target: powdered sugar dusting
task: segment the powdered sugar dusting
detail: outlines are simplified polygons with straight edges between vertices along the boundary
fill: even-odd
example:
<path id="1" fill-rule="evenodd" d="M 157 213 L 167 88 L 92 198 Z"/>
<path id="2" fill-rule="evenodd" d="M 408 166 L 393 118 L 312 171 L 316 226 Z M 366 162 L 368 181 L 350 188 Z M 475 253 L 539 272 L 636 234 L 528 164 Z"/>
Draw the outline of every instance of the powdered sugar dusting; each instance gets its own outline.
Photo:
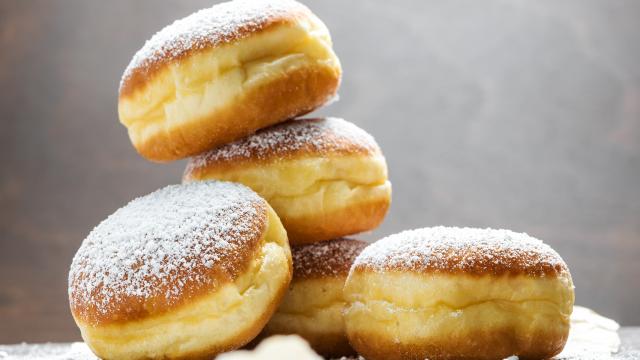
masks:
<path id="1" fill-rule="evenodd" d="M 306 245 L 295 246 L 291 248 L 292 254 L 294 273 L 294 278 L 304 278 L 318 276 L 333 276 L 346 275 L 355 259 L 368 244 L 362 241 L 349 239 L 337 239 Z"/>
<path id="2" fill-rule="evenodd" d="M 102 315 L 124 310 L 120 306 L 125 306 L 130 311 L 133 303 L 143 304 L 147 301 L 157 301 L 160 297 L 165 304 L 177 303 L 184 292 L 206 286 L 214 286 L 220 274 L 232 279 L 243 262 L 242 256 L 259 241 L 266 222 L 266 203 L 251 190 L 239 184 L 220 182 L 203 182 L 184 185 L 172 185 L 136 199 L 117 211 L 93 229 L 84 241 L 73 259 L 69 275 L 69 292 L 72 308 L 85 316 Z"/>
<path id="3" fill-rule="evenodd" d="M 373 137 L 365 131 L 351 123 L 339 118 L 324 118 L 320 119 L 309 119 L 293 120 L 261 130 L 250 136 L 240 140 L 191 158 L 187 166 L 185 175 L 213 163 L 233 161 L 243 159 L 257 159 L 280 158 L 301 151 L 309 153 L 324 154 L 334 152 L 354 153 L 359 152 L 380 152 L 379 148 Z"/>
<path id="4" fill-rule="evenodd" d="M 134 56 L 124 73 L 120 85 L 120 91 L 124 90 L 123 86 L 136 71 L 145 72 L 162 63 L 181 58 L 190 51 L 213 47 L 248 36 L 252 33 L 258 31 L 271 22 L 286 18 L 297 13 L 311 13 L 304 5 L 292 0 L 236 0 L 222 3 L 194 13 L 167 26 L 152 36 Z"/>
<path id="5" fill-rule="evenodd" d="M 504 230 L 446 227 L 440 226 L 406 231 L 386 237 L 366 248 L 355 261 L 354 267 L 378 270 L 399 269 L 436 272 L 459 272 L 481 274 L 497 274 L 524 273 L 534 276 L 543 276 L 547 274 L 557 274 L 568 271 L 566 265 L 560 256 L 550 247 L 539 240 L 525 234 Z"/>

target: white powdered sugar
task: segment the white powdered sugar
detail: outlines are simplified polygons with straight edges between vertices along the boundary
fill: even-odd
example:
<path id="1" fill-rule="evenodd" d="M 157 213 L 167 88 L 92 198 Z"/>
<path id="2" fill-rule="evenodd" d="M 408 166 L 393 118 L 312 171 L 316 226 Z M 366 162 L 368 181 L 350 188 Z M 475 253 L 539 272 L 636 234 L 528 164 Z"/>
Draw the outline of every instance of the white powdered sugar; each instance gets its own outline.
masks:
<path id="1" fill-rule="evenodd" d="M 293 120 L 267 128 L 245 138 L 191 158 L 185 173 L 189 173 L 194 170 L 212 163 L 244 159 L 256 159 L 279 158 L 300 151 L 320 154 L 343 151 L 348 153 L 363 152 L 379 152 L 379 148 L 373 137 L 362 129 L 351 123 L 339 118 L 331 118 Z"/>
<path id="2" fill-rule="evenodd" d="M 447 227 L 440 226 L 406 231 L 386 237 L 369 246 L 359 255 L 354 264 L 357 267 L 364 267 L 375 270 L 400 269 L 451 272 L 464 272 L 500 274 L 514 272 L 523 272 L 533 275 L 542 275 L 546 273 L 566 271 L 566 265 L 560 256 L 550 247 L 541 241 L 526 234 L 505 230 Z"/>
<path id="3" fill-rule="evenodd" d="M 152 36 L 134 56 L 124 73 L 120 85 L 121 90 L 124 83 L 131 76 L 134 71 L 147 69 L 152 65 L 161 62 L 180 58 L 190 51 L 212 47 L 248 36 L 253 32 L 258 31 L 271 21 L 284 18 L 297 13 L 308 13 L 309 11 L 304 5 L 292 0 L 236 0 L 218 4 L 210 8 L 200 10 L 167 26 Z"/>
<path id="4" fill-rule="evenodd" d="M 331 276 L 346 275 L 355 259 L 368 244 L 362 241 L 350 239 L 337 239 L 306 245 L 296 246 L 292 247 L 292 255 L 294 271 L 294 277 Z"/>
<path id="5" fill-rule="evenodd" d="M 212 281 L 207 275 L 208 270 L 221 271 L 232 274 L 237 263 L 234 258 L 260 237 L 266 222 L 266 203 L 256 194 L 245 186 L 233 183 L 209 181 L 183 185 L 171 185 L 134 200 L 114 213 L 94 228 L 84 241 L 74 257 L 69 274 L 69 293 L 72 305 L 82 309 L 89 308 L 98 313 L 106 313 L 121 300 L 136 297 L 142 300 L 156 296 L 166 297 L 168 303 L 180 295 L 185 286 L 195 287 Z"/>

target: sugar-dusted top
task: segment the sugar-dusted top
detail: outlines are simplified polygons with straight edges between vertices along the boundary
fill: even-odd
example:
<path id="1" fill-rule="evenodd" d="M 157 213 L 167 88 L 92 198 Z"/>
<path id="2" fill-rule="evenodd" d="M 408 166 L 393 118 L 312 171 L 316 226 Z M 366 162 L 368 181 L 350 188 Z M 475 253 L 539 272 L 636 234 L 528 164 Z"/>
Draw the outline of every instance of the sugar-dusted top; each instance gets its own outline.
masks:
<path id="1" fill-rule="evenodd" d="M 333 240 L 305 245 L 293 246 L 291 250 L 292 252 L 294 280 L 304 278 L 346 276 L 355 259 L 368 244 L 363 241 L 352 239 L 341 238 Z"/>
<path id="2" fill-rule="evenodd" d="M 200 295 L 234 279 L 243 271 L 258 248 L 268 220 L 266 202 L 247 187 L 233 183 L 208 181 L 184 185 L 171 185 L 134 200 L 111 215 L 92 230 L 75 255 L 69 272 L 69 294 L 72 313 L 82 321 L 94 324 L 148 316 L 178 305 L 189 298 Z"/>
<path id="3" fill-rule="evenodd" d="M 310 10 L 303 5 L 293 0 L 234 0 L 215 5 L 209 8 L 203 9 L 184 18 L 175 21 L 152 36 L 134 56 L 124 72 L 120 85 L 120 95 L 127 93 L 137 84 L 141 82 L 164 65 L 187 56 L 192 52 L 215 47 L 241 39 L 263 30 L 274 24 L 285 23 L 301 16 L 312 16 Z"/>
<path id="4" fill-rule="evenodd" d="M 386 237 L 369 246 L 359 255 L 354 264 L 354 268 L 377 271 L 392 270 L 434 273 L 462 273 L 480 275 L 512 275 L 525 274 L 531 276 L 559 275 L 568 271 L 566 264 L 556 251 L 541 241 L 526 234 L 505 230 L 447 227 L 440 226 L 406 231 Z"/>
<path id="5" fill-rule="evenodd" d="M 210 166 L 228 163 L 237 163 L 241 161 L 257 161 L 283 158 L 301 154 L 323 155 L 328 154 L 376 154 L 381 152 L 374 138 L 364 130 L 349 122 L 339 118 L 323 118 L 292 120 L 261 130 L 248 137 L 201 154 L 191 158 L 185 171 L 185 178 L 190 178 L 194 174 Z"/>

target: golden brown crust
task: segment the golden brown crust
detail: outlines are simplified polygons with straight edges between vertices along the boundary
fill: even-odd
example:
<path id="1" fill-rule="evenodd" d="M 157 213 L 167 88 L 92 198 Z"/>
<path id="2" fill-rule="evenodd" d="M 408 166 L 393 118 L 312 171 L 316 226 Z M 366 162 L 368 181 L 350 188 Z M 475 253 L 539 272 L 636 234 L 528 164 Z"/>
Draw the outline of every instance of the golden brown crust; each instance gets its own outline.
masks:
<path id="1" fill-rule="evenodd" d="M 145 86 L 154 75 L 168 66 L 181 60 L 200 52 L 220 47 L 267 30 L 279 25 L 293 24 L 301 17 L 308 17 L 312 15 L 308 8 L 294 1 L 285 1 L 279 0 L 274 2 L 258 1 L 234 1 L 220 4 L 197 12 L 166 27 L 152 37 L 134 57 L 125 71 L 120 86 L 120 97 L 125 97 Z"/>
<path id="2" fill-rule="evenodd" d="M 395 271 L 402 272 L 467 274 L 479 276 L 486 275 L 500 276 L 505 275 L 511 276 L 526 275 L 533 277 L 568 276 L 568 267 L 558 253 L 541 241 L 525 234 L 504 230 L 461 228 L 434 227 L 407 231 L 392 235 L 377 242 L 363 251 L 354 264 L 353 271 L 362 272 L 370 271 L 377 272 Z"/>
<path id="3" fill-rule="evenodd" d="M 391 199 L 391 185 L 387 180 L 386 161 L 373 137 L 353 124 L 336 118 L 294 120 L 268 128 L 248 137 L 192 158 L 186 168 L 183 181 L 188 182 L 206 179 L 221 179 L 243 183 L 261 194 L 276 210 L 287 230 L 291 245 L 306 244 L 333 239 L 370 230 L 378 226 L 386 215 Z"/>
<path id="4" fill-rule="evenodd" d="M 316 216 L 310 216 L 294 218 L 281 219 L 283 224 L 287 230 L 291 245 L 304 245 L 339 237 L 348 234 L 355 234 L 370 230 L 378 227 L 383 220 L 388 210 L 390 203 L 390 197 L 374 201 L 352 205 L 337 211 L 321 213 Z"/>
<path id="5" fill-rule="evenodd" d="M 161 358 L 172 359 L 212 358 L 219 353 L 234 349 L 247 343 L 259 332 L 270 318 L 287 291 L 292 275 L 292 262 L 285 231 L 274 211 L 268 208 L 269 222 L 260 246 L 260 254 L 251 259 L 251 263 L 233 283 L 227 284 L 222 288 L 199 298 L 193 298 L 180 307 L 159 315 L 141 319 L 134 319 L 128 322 L 93 325 L 75 319 L 81 329 L 83 338 L 93 351 L 102 358 L 137 359 Z M 224 201 L 218 198 L 212 201 Z M 218 231 L 225 231 L 218 227 Z"/>
<path id="6" fill-rule="evenodd" d="M 180 356 L 165 356 L 166 359 L 179 360 L 206 360 L 211 359 L 217 355 L 222 353 L 240 348 L 251 342 L 259 334 L 276 310 L 278 305 L 286 294 L 288 288 L 286 284 L 283 284 L 273 302 L 270 303 L 265 311 L 261 314 L 256 316 L 254 323 L 246 325 L 242 331 L 235 335 L 234 340 L 222 345 L 218 344 L 196 352 L 191 352 L 185 353 Z"/>
<path id="7" fill-rule="evenodd" d="M 296 334 L 307 340 L 312 348 L 320 354 L 328 358 L 347 356 L 355 353 L 348 343 L 345 331 L 344 321 L 342 313 L 345 304 L 343 289 L 346 279 L 346 275 L 330 275 L 317 278 L 301 278 L 295 279 L 295 274 L 289 290 L 282 303 L 261 334 L 262 337 L 280 334 Z"/>
<path id="8" fill-rule="evenodd" d="M 342 238 L 313 244 L 292 247 L 293 275 L 289 293 L 274 316 L 261 333 L 261 338 L 276 334 L 295 334 L 304 338 L 316 352 L 328 358 L 336 358 L 355 354 L 346 337 L 342 312 L 344 304 L 343 287 L 351 265 L 357 256 L 368 244 L 363 241 Z"/>
<path id="9" fill-rule="evenodd" d="M 149 287 L 155 288 L 155 295 L 144 297 L 132 295 L 125 295 L 107 300 L 106 307 L 110 310 L 106 313 L 98 307 L 105 300 L 104 295 L 96 294 L 94 302 L 86 302 L 78 298 L 77 293 L 72 293 L 70 301 L 71 310 L 75 317 L 93 325 L 101 325 L 133 321 L 164 313 L 214 291 L 223 285 L 229 283 L 242 274 L 259 249 L 259 243 L 260 237 L 252 237 L 249 246 L 237 247 L 227 254 L 220 254 L 221 263 L 226 263 L 223 267 L 207 268 L 201 265 L 193 268 L 188 272 L 181 270 L 177 271 L 175 279 L 169 282 L 162 282 L 152 278 L 149 279 Z M 207 278 L 206 283 L 185 282 L 179 294 L 168 300 L 166 294 L 171 294 L 174 288 L 188 278 Z M 76 281 L 81 283 L 83 278 L 79 277 Z"/>
<path id="10" fill-rule="evenodd" d="M 263 129 L 247 137 L 190 158 L 183 176 L 183 181 L 189 181 L 201 178 L 213 169 L 225 169 L 286 159 L 339 155 L 347 156 L 360 154 L 364 156 L 381 155 L 381 150 L 373 137 L 353 124 L 338 118 L 313 118 L 292 120 Z"/>
<path id="11" fill-rule="evenodd" d="M 219 182 L 203 182 L 196 184 L 170 186 L 133 201 L 112 215 L 93 230 L 75 255 L 69 276 L 69 295 L 71 311 L 76 319 L 92 326 L 132 321 L 160 314 L 176 308 L 233 281 L 242 274 L 260 249 L 261 241 L 268 225 L 268 203 L 243 185 Z M 180 221 L 185 221 L 179 227 L 175 224 Z"/>
<path id="12" fill-rule="evenodd" d="M 561 352 L 567 340 L 567 332 L 563 331 L 554 332 L 550 329 L 539 328 L 534 332 L 521 337 L 515 336 L 511 328 L 503 329 L 490 329 L 471 333 L 462 331 L 459 336 L 450 336 L 430 339 L 419 344 L 411 344 L 400 342 L 395 342 L 391 339 L 374 333 L 349 333 L 349 340 L 352 346 L 363 356 L 368 360 L 421 360 L 427 358 L 431 360 L 487 360 L 504 359 L 515 354 L 522 360 L 531 360 L 548 359 Z"/>
<path id="13" fill-rule="evenodd" d="M 293 262 L 293 281 L 310 278 L 332 277 L 347 276 L 353 262 L 358 255 L 369 243 L 353 239 L 341 238 L 322 242 L 305 245 L 295 246 L 291 247 Z"/>
<path id="14" fill-rule="evenodd" d="M 541 359 L 550 357 L 560 352 L 566 342 L 569 330 L 569 318 L 574 299 L 572 280 L 565 263 L 555 251 L 540 241 L 525 234 L 505 230 L 435 227 L 407 231 L 384 238 L 364 249 L 355 261 L 345 285 L 344 293 L 347 304 L 344 313 L 346 330 L 350 343 L 358 352 L 369 360 L 386 359 L 481 360 L 500 359 L 516 355 L 523 359 Z"/>
<path id="15" fill-rule="evenodd" d="M 306 114 L 325 103 L 329 94 L 334 94 L 340 81 L 334 69 L 322 66 L 309 66 L 291 71 L 284 75 L 245 92 L 229 106 L 218 109 L 209 117 L 182 124 L 179 131 L 155 132 L 142 143 L 133 142 L 138 152 L 147 159 L 160 162 L 174 160 L 196 155 L 204 151 L 221 146 L 253 133 L 257 129 L 264 128 L 290 118 Z"/>

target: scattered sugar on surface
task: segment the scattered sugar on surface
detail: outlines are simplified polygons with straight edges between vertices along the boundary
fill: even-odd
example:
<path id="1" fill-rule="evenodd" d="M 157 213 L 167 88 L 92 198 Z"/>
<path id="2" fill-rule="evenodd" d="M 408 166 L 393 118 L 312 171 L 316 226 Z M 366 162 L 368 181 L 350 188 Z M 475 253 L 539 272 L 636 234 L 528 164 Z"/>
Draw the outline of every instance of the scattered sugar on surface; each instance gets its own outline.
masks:
<path id="1" fill-rule="evenodd" d="M 346 275 L 355 259 L 368 244 L 366 242 L 349 239 L 338 239 L 306 245 L 296 246 L 292 247 L 292 255 L 294 271 L 294 277 L 329 276 Z"/>
<path id="2" fill-rule="evenodd" d="M 267 215 L 261 207 L 264 201 L 248 188 L 238 184 L 222 182 L 199 182 L 185 185 L 171 185 L 134 200 L 110 216 L 91 231 L 74 257 L 69 274 L 69 292 L 72 302 L 95 305 L 96 310 L 105 314 L 122 297 L 140 297 L 165 296 L 168 300 L 179 295 L 185 286 L 212 281 L 202 274 L 202 268 L 223 267 L 231 273 L 233 269 L 226 269 L 234 264 L 229 258 L 242 251 L 247 242 L 259 236 Z"/>
<path id="3" fill-rule="evenodd" d="M 325 118 L 321 119 L 309 119 L 293 120 L 261 130 L 254 134 L 245 138 L 191 158 L 187 168 L 186 173 L 211 163 L 241 159 L 264 159 L 272 157 L 281 157 L 294 152 L 302 150 L 315 153 L 325 153 L 335 151 L 364 151 L 378 151 L 378 146 L 373 137 L 365 131 L 351 123 L 339 118 Z"/>
<path id="4" fill-rule="evenodd" d="M 99 360 L 90 350 L 88 346 L 81 342 L 76 342 L 72 343 L 53 343 L 31 344 L 26 343 L 11 345 L 0 345 L 0 359 L 15 360 Z"/>
<path id="5" fill-rule="evenodd" d="M 200 10 L 167 26 L 152 36 L 134 56 L 124 73 L 120 85 L 121 90 L 125 81 L 129 79 L 135 71 L 139 70 L 143 71 L 156 63 L 180 58 L 190 51 L 215 46 L 248 36 L 253 32 L 259 30 L 273 19 L 278 19 L 291 14 L 310 11 L 303 5 L 293 0 L 235 0 L 218 4 L 210 8 Z"/>
<path id="6" fill-rule="evenodd" d="M 510 269 L 526 272 L 533 275 L 542 275 L 544 270 L 565 271 L 566 265 L 560 256 L 550 247 L 539 240 L 525 234 L 504 230 L 446 227 L 440 226 L 406 231 L 386 237 L 366 248 L 355 261 L 355 266 L 379 270 L 399 268 L 449 272 L 508 273 Z"/>

